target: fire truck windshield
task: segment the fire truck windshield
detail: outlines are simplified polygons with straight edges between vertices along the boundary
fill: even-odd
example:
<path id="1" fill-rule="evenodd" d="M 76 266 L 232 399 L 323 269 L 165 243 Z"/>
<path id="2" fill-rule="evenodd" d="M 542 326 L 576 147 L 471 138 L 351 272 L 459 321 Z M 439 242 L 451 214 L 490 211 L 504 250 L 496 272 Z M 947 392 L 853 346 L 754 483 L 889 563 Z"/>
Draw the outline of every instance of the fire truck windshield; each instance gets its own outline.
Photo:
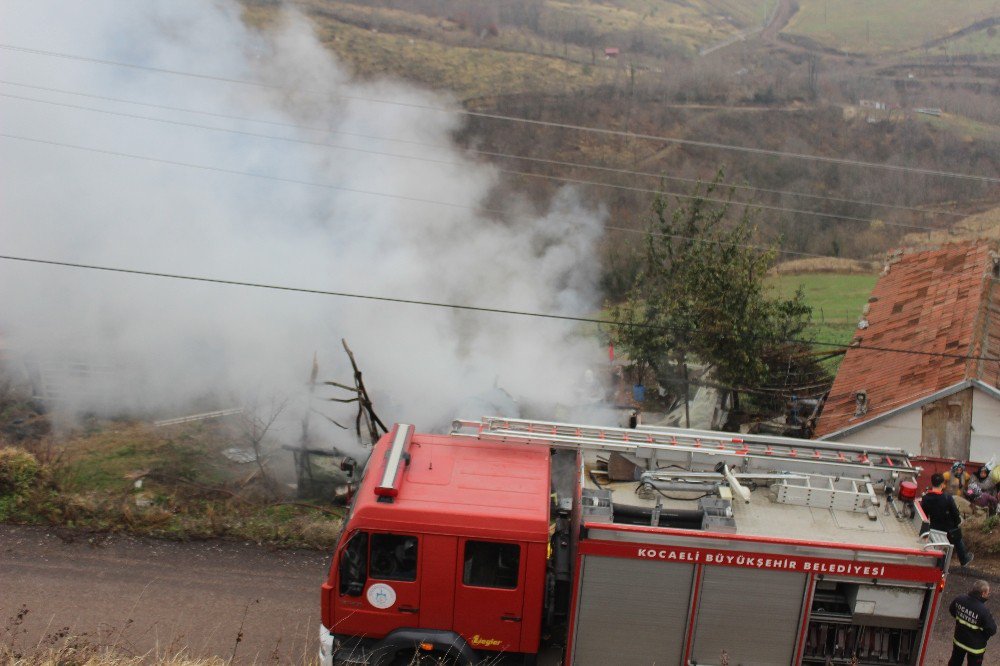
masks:
<path id="1" fill-rule="evenodd" d="M 339 591 L 341 595 L 358 596 L 362 594 L 367 578 L 367 558 L 368 534 L 364 532 L 358 532 L 353 535 L 348 543 L 342 550 L 339 571 Z"/>

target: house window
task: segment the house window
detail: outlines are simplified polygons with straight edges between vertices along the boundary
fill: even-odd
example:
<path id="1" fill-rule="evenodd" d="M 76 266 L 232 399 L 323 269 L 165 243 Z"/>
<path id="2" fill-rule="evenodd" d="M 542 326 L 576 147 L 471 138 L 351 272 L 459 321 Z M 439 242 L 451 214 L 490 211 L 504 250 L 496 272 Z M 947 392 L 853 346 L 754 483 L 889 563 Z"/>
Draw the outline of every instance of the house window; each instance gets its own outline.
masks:
<path id="1" fill-rule="evenodd" d="M 463 584 L 470 586 L 510 589 L 518 588 L 520 546 L 516 544 L 468 540 L 465 545 L 463 577 Z"/>

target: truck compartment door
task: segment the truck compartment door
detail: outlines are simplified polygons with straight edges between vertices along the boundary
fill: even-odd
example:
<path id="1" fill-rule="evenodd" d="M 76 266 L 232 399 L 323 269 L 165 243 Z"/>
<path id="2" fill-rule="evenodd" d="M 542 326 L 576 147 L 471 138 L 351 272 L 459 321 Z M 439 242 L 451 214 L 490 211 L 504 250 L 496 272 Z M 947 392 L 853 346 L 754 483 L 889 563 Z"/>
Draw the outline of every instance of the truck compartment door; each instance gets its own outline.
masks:
<path id="1" fill-rule="evenodd" d="M 573 666 L 605 666 L 609 664 L 651 664 L 675 666 L 681 664 L 689 612 L 694 565 L 690 564 L 586 555 L 582 557 L 578 579 L 576 624 L 573 630 Z"/>
<path id="2" fill-rule="evenodd" d="M 527 544 L 460 538 L 454 612 L 454 630 L 462 635 L 473 648 L 498 651 L 515 652 L 519 650 L 522 628 Z"/>
<path id="3" fill-rule="evenodd" d="M 747 666 L 772 666 L 792 664 L 801 621 L 807 576 L 803 573 L 721 566 L 704 566 L 700 587 L 693 646 L 689 661 L 710 664 L 724 663 L 722 657 L 723 650 L 728 656 L 729 663 Z"/>

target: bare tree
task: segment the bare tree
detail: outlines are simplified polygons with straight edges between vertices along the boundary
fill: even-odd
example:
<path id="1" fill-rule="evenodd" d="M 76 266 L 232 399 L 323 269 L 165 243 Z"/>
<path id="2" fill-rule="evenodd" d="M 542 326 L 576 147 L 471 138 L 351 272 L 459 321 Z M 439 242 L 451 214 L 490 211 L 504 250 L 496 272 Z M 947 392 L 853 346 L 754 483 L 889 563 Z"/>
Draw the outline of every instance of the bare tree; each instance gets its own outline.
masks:
<path id="1" fill-rule="evenodd" d="M 363 377 L 352 351 L 347 344 L 346 340 L 342 339 L 342 344 L 350 360 L 353 369 L 354 387 L 329 380 L 323 383 L 354 393 L 354 398 L 330 398 L 329 401 L 348 404 L 358 402 L 358 412 L 356 417 L 355 426 L 357 436 L 361 441 L 361 425 L 364 420 L 366 430 L 369 437 L 370 445 L 374 445 L 380 437 L 379 429 L 384 433 L 388 432 L 388 429 L 375 413 L 372 401 L 363 382 Z"/>
<path id="2" fill-rule="evenodd" d="M 266 455 L 264 451 L 264 443 L 287 406 L 289 400 L 272 398 L 267 407 L 263 408 L 257 404 L 250 405 L 241 416 L 242 440 L 253 450 L 254 458 L 262 483 L 270 494 L 277 495 L 277 484 L 266 469 Z"/>

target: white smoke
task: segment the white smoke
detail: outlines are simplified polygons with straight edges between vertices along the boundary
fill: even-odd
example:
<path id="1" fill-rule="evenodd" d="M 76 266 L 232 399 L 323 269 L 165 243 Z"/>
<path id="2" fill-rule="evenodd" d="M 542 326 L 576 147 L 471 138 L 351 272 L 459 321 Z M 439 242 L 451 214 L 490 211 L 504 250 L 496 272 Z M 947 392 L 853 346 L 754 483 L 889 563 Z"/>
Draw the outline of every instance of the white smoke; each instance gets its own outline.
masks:
<path id="1" fill-rule="evenodd" d="M 3 50 L 0 66 L 0 133 L 99 150 L 94 152 L 0 136 L 0 254 L 316 289 L 577 316 L 596 309 L 597 243 L 604 213 L 585 209 L 572 191 L 562 190 L 542 212 L 512 196 L 500 214 L 481 210 L 500 185 L 497 171 L 454 146 L 451 138 L 463 116 L 427 108 L 460 108 L 447 98 L 397 82 L 356 82 L 317 40 L 306 19 L 291 12 L 263 33 L 245 24 L 238 3 L 195 0 L 66 3 L 40 0 L 3 0 L 0 44 L 93 59 L 62 58 L 21 50 Z M 520 399 L 572 403 L 585 368 L 601 356 L 597 343 L 568 322 L 323 296 L 0 261 L 0 336 L 7 347 L 46 362 L 77 361 L 116 368 L 106 381 L 89 372 L 83 409 L 169 413 L 209 404 L 227 406 L 250 395 L 302 393 L 314 352 L 319 352 L 320 379 L 349 380 L 340 338 L 352 345 L 385 420 L 403 420 L 432 428 L 455 417 L 461 401 L 499 385 Z M 281 137 L 292 142 L 169 124 L 25 100 L 20 97 Z M 97 63 L 97 59 L 207 75 L 205 79 Z M 198 114 L 113 101 L 107 97 L 203 112 Z M 196 168 L 192 165 L 272 176 L 276 180 Z M 374 152 L 405 154 L 438 162 L 382 156 Z M 415 142 L 387 142 L 358 135 Z M 351 146 L 365 152 L 316 145 Z"/>

